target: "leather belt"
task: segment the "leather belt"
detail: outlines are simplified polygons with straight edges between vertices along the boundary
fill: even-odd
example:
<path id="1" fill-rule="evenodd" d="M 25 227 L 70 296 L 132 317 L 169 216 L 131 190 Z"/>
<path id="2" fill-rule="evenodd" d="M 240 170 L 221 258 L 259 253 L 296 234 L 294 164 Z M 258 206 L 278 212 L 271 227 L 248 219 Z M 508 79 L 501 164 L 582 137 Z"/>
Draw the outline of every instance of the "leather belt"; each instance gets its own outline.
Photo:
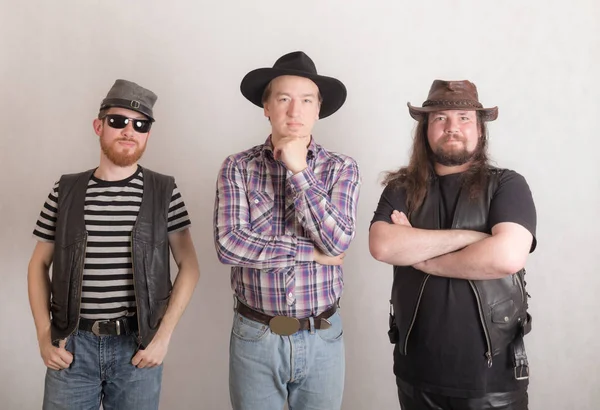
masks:
<path id="1" fill-rule="evenodd" d="M 131 316 L 110 320 L 97 320 L 80 318 L 79 325 L 79 330 L 89 331 L 98 336 L 123 335 L 132 333 L 138 329 L 137 318 L 136 316 Z"/>
<path id="2" fill-rule="evenodd" d="M 310 330 L 310 318 L 304 318 L 300 319 L 287 316 L 270 316 L 261 312 L 257 311 L 238 301 L 237 303 L 236 310 L 239 314 L 249 319 L 269 326 L 272 332 L 284 336 L 289 336 L 301 330 Z M 337 311 L 337 304 L 335 304 L 317 316 L 312 317 L 315 329 L 327 329 L 331 327 L 331 323 L 328 319 Z"/>

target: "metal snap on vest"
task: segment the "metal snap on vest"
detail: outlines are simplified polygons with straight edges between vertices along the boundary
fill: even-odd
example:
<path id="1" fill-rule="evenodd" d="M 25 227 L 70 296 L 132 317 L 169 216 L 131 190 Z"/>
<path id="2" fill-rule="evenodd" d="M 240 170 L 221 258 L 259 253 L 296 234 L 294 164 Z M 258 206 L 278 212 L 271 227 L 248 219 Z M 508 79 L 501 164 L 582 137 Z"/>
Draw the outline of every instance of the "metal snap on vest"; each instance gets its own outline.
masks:
<path id="1" fill-rule="evenodd" d="M 507 316 L 505 316 L 504 319 L 505 322 L 508 322 L 509 321 L 509 317 Z"/>

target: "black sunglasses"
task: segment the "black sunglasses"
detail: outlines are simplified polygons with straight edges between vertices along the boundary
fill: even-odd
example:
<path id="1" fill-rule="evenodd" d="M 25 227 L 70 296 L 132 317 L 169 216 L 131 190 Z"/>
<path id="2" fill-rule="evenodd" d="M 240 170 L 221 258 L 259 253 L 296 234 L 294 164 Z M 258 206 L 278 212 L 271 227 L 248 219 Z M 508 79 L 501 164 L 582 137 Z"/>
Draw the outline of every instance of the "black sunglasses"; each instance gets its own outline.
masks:
<path id="1" fill-rule="evenodd" d="M 118 129 L 122 129 L 126 127 L 129 123 L 131 121 L 133 128 L 136 132 L 142 133 L 146 133 L 150 131 L 152 125 L 151 121 L 147 119 L 143 119 L 129 118 L 125 116 L 116 114 L 109 114 L 104 117 L 107 121 L 107 123 L 111 128 Z"/>

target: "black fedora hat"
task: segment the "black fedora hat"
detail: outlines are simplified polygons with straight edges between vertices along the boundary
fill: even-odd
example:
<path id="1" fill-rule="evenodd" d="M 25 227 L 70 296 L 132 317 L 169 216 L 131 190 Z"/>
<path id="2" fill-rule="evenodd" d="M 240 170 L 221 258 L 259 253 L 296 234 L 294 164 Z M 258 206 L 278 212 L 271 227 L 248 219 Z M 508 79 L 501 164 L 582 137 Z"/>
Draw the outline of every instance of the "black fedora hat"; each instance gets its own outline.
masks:
<path id="1" fill-rule="evenodd" d="M 279 58 L 275 63 L 272 68 L 262 68 L 251 71 L 242 80 L 240 87 L 242 93 L 251 103 L 263 108 L 262 97 L 265 89 L 272 79 L 285 75 L 298 76 L 307 78 L 313 81 L 318 87 L 323 100 L 320 109 L 320 118 L 324 118 L 334 113 L 344 104 L 347 94 L 346 88 L 342 82 L 334 78 L 320 75 L 318 75 L 314 62 L 304 52 L 296 51 L 285 55 Z"/>

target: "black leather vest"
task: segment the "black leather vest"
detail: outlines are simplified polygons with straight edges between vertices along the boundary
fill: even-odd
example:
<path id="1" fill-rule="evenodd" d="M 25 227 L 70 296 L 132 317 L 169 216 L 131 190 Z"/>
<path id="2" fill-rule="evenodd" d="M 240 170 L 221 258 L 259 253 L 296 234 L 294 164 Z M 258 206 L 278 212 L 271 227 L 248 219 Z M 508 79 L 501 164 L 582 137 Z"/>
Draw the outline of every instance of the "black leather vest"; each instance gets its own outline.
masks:
<path id="1" fill-rule="evenodd" d="M 529 332 L 529 327 L 523 327 L 530 322 L 527 312 L 527 296 L 524 279 L 525 269 L 500 279 L 488 280 L 469 280 L 476 299 L 482 327 L 485 335 L 487 348 L 486 354 L 488 366 L 492 366 L 492 357 L 502 352 L 519 335 Z M 397 331 L 397 341 L 401 354 L 407 355 L 408 340 L 417 315 L 422 294 L 430 275 L 409 266 L 394 266 L 394 278 L 392 290 L 392 301 Z M 491 167 L 489 171 L 488 189 L 476 199 L 470 199 L 467 190 L 461 190 L 454 214 L 452 229 L 463 229 L 491 233 L 488 221 L 488 217 L 491 200 L 504 170 Z M 438 178 L 431 180 L 423 205 L 411 215 L 410 220 L 413 227 L 427 229 L 440 229 L 439 219 L 441 196 Z"/>
<path id="2" fill-rule="evenodd" d="M 172 287 L 170 276 L 170 253 L 167 227 L 169 206 L 174 186 L 174 179 L 143 168 L 143 195 L 139 213 L 131 235 L 133 274 L 139 333 L 138 343 L 146 347 L 154 336 L 166 310 Z M 51 290 L 51 334 L 53 342 L 71 335 L 79 325 L 83 271 L 87 240 L 87 235 L 84 217 L 84 204 L 88 183 L 94 169 L 80 173 L 62 176 L 59 183 L 58 200 L 58 212 L 56 228 Z"/>

